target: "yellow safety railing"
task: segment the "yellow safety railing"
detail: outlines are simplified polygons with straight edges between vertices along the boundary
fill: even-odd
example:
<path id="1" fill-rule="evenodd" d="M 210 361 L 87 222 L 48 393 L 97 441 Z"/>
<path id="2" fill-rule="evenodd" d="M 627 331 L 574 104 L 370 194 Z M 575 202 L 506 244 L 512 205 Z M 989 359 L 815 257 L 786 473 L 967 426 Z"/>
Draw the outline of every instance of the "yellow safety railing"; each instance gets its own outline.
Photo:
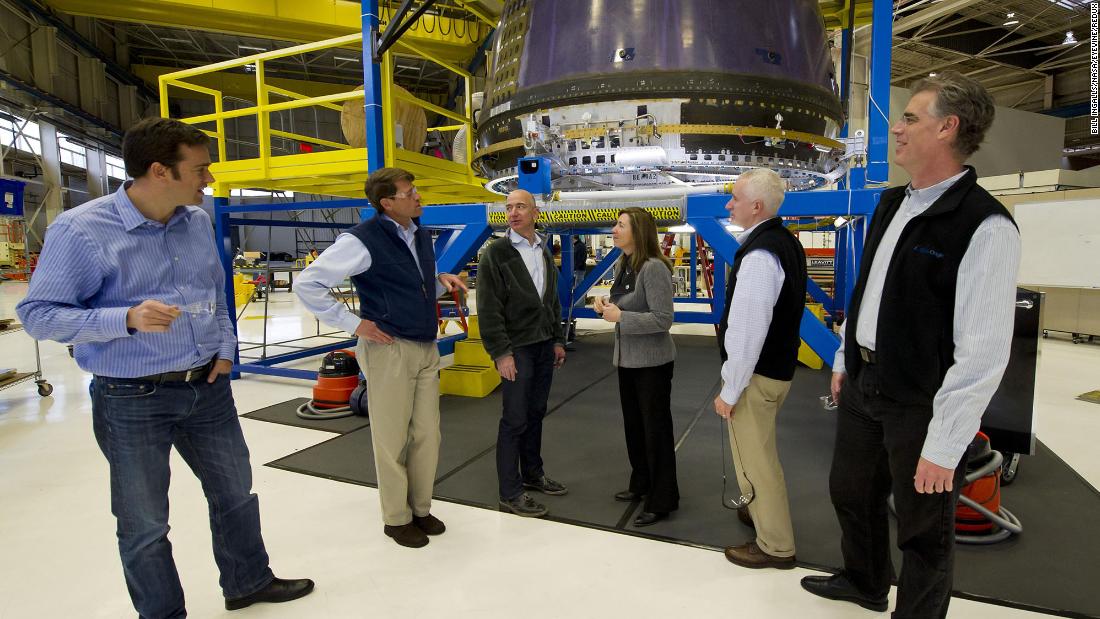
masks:
<path id="1" fill-rule="evenodd" d="M 184 122 L 196 125 L 214 124 L 213 130 L 203 129 L 206 134 L 216 140 L 219 164 L 229 163 L 227 144 L 226 121 L 235 118 L 256 117 L 258 130 L 258 180 L 268 179 L 272 166 L 272 138 L 283 138 L 343 151 L 353 148 L 346 144 L 271 128 L 271 114 L 280 111 L 316 107 L 340 111 L 342 102 L 364 99 L 365 93 L 362 89 L 318 96 L 309 96 L 267 83 L 266 63 L 273 60 L 334 48 L 362 47 L 362 35 L 358 33 L 335 38 L 262 53 L 205 66 L 164 74 L 159 77 L 160 110 L 162 117 L 169 117 L 170 88 L 179 88 L 213 97 L 215 113 L 178 118 Z M 381 65 L 381 94 L 386 166 L 394 166 L 398 155 L 394 132 L 394 106 L 397 100 L 402 100 L 452 120 L 457 123 L 431 129 L 438 131 L 466 130 L 464 177 L 467 184 L 480 186 L 483 182 L 470 166 L 473 159 L 473 112 L 471 100 L 472 74 L 408 43 L 399 40 L 384 56 Z M 463 113 L 457 113 L 393 88 L 394 55 L 415 56 L 434 63 L 464 78 L 465 92 Z M 254 67 L 256 105 L 230 110 L 224 108 L 222 91 L 190 82 L 197 78 L 250 65 Z M 324 161 L 323 173 L 332 177 L 363 175 L 366 166 L 365 153 L 362 160 Z M 216 179 L 214 190 L 217 197 L 229 196 L 230 185 Z M 447 181 L 452 183 L 462 176 L 451 169 L 446 175 Z M 216 163 L 213 169 L 217 178 L 218 169 L 229 169 Z M 243 179 L 230 184 L 242 187 Z M 273 95 L 287 100 L 273 102 Z"/>

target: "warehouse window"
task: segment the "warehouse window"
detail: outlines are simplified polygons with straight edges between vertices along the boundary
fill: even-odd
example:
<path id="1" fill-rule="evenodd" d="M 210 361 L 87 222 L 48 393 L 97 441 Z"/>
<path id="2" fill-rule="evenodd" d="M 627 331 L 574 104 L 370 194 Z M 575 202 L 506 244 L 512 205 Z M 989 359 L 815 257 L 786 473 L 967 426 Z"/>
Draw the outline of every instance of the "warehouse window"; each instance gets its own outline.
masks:
<path id="1" fill-rule="evenodd" d="M 41 155 L 41 142 L 38 123 L 28 122 L 24 119 L 14 115 L 0 112 L 0 143 L 5 148 L 13 146 L 18 150 Z M 16 141 L 16 134 L 22 126 L 22 133 Z"/>
<path id="2" fill-rule="evenodd" d="M 127 177 L 125 170 L 124 161 L 119 157 L 107 154 L 106 158 L 107 176 L 114 179 L 125 180 Z"/>
<path id="3" fill-rule="evenodd" d="M 59 132 L 58 139 L 59 154 L 62 162 L 79 168 L 86 168 L 86 146 L 67 135 Z"/>

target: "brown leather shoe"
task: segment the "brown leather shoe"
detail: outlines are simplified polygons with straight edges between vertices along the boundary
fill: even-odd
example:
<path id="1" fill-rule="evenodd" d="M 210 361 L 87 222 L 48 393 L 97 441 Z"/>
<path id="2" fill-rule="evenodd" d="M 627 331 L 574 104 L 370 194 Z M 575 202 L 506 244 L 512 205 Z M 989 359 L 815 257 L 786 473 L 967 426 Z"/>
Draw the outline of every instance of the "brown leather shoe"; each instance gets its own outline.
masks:
<path id="1" fill-rule="evenodd" d="M 747 507 L 741 507 L 736 510 L 738 519 L 741 523 L 748 527 L 755 529 L 755 525 L 754 524 L 750 513 Z"/>
<path id="2" fill-rule="evenodd" d="M 761 568 L 792 569 L 796 566 L 796 556 L 786 557 L 777 557 L 767 554 L 759 548 L 755 541 L 739 546 L 727 547 L 724 552 L 725 556 L 730 562 L 743 567 L 756 569 Z"/>
<path id="3" fill-rule="evenodd" d="M 393 539 L 399 545 L 412 548 L 419 548 L 427 545 L 429 541 L 425 533 L 418 528 L 412 521 L 404 525 L 396 526 L 385 525 L 384 530 L 385 534 Z"/>
<path id="4" fill-rule="evenodd" d="M 445 532 L 446 528 L 443 522 L 430 514 L 421 517 L 413 515 L 413 523 L 424 533 L 430 536 L 439 535 Z"/>

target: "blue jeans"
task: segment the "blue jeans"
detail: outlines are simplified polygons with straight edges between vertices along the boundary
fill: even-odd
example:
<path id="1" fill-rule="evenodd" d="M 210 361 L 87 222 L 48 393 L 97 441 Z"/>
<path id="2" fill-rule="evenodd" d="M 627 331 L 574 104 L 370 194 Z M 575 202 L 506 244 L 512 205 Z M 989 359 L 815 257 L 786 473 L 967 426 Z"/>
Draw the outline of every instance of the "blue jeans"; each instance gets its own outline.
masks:
<path id="1" fill-rule="evenodd" d="M 112 512 L 117 520 L 117 536 L 126 582 L 133 604 L 142 619 L 186 618 L 184 597 L 168 539 L 169 454 L 173 445 L 201 482 L 208 504 L 214 556 L 220 572 L 220 584 L 227 599 L 249 595 L 268 585 L 273 578 L 260 530 L 258 499 L 251 491 L 252 477 L 248 453 L 234 405 L 228 377 L 221 374 L 213 385 L 205 381 L 153 383 L 97 376 L 92 380 L 93 424 L 96 439 L 110 466 Z"/>
<path id="2" fill-rule="evenodd" d="M 553 339 L 543 342 L 515 348 L 513 352 L 516 369 L 516 381 L 502 380 L 503 412 L 498 431 L 497 446 L 497 464 L 500 498 L 504 500 L 514 500 L 523 493 L 523 481 L 538 481 L 543 475 L 543 461 L 541 457 L 542 426 L 547 410 L 547 404 L 553 376 L 555 355 Z"/>

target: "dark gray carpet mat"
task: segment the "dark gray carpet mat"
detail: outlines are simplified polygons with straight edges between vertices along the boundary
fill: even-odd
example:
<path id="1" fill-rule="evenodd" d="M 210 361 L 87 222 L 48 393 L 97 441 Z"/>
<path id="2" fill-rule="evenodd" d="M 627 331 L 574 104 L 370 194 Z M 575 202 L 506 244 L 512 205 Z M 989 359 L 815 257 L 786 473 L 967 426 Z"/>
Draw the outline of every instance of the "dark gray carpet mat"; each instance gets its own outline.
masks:
<path id="1" fill-rule="evenodd" d="M 548 505 L 552 520 L 716 549 L 750 540 L 753 532 L 739 524 L 733 512 L 722 507 L 723 463 L 728 470 L 727 496 L 737 495 L 724 429 L 710 406 L 717 389 L 718 363 L 713 337 L 676 336 L 678 350 L 673 389 L 673 418 L 678 442 L 677 460 L 681 507 L 669 520 L 639 530 L 630 524 L 640 505 L 614 502 L 610 495 L 626 487 L 629 472 L 624 443 L 616 377 L 610 363 L 610 338 L 603 333 L 583 337 L 555 378 L 544 433 L 543 453 L 547 474 L 570 487 L 568 496 L 537 498 Z M 1022 520 L 1025 533 L 1001 544 L 986 547 L 958 545 L 955 580 L 956 596 L 1072 617 L 1100 617 L 1100 599 L 1094 584 L 1100 581 L 1100 494 L 1040 442 L 1035 456 L 1024 458 L 1016 482 L 1002 491 L 1003 504 Z M 839 528 L 828 497 L 828 474 L 832 456 L 835 415 L 822 409 L 817 398 L 828 390 L 829 372 L 800 368 L 779 418 L 778 439 L 788 485 L 800 565 L 834 571 L 840 565 Z M 499 390 L 483 400 L 446 396 L 441 399 L 442 444 L 436 496 L 460 503 L 496 509 L 495 435 L 500 413 Z M 368 426 L 268 464 L 274 467 L 362 485 L 376 485 Z M 900 569 L 900 553 L 895 549 L 895 565 Z"/>
<path id="2" fill-rule="evenodd" d="M 353 416 L 336 419 L 322 420 L 308 420 L 299 418 L 296 413 L 299 406 L 311 400 L 307 396 L 260 409 L 241 415 L 246 418 L 286 425 L 343 434 L 368 426 L 370 421 L 365 417 Z"/>

